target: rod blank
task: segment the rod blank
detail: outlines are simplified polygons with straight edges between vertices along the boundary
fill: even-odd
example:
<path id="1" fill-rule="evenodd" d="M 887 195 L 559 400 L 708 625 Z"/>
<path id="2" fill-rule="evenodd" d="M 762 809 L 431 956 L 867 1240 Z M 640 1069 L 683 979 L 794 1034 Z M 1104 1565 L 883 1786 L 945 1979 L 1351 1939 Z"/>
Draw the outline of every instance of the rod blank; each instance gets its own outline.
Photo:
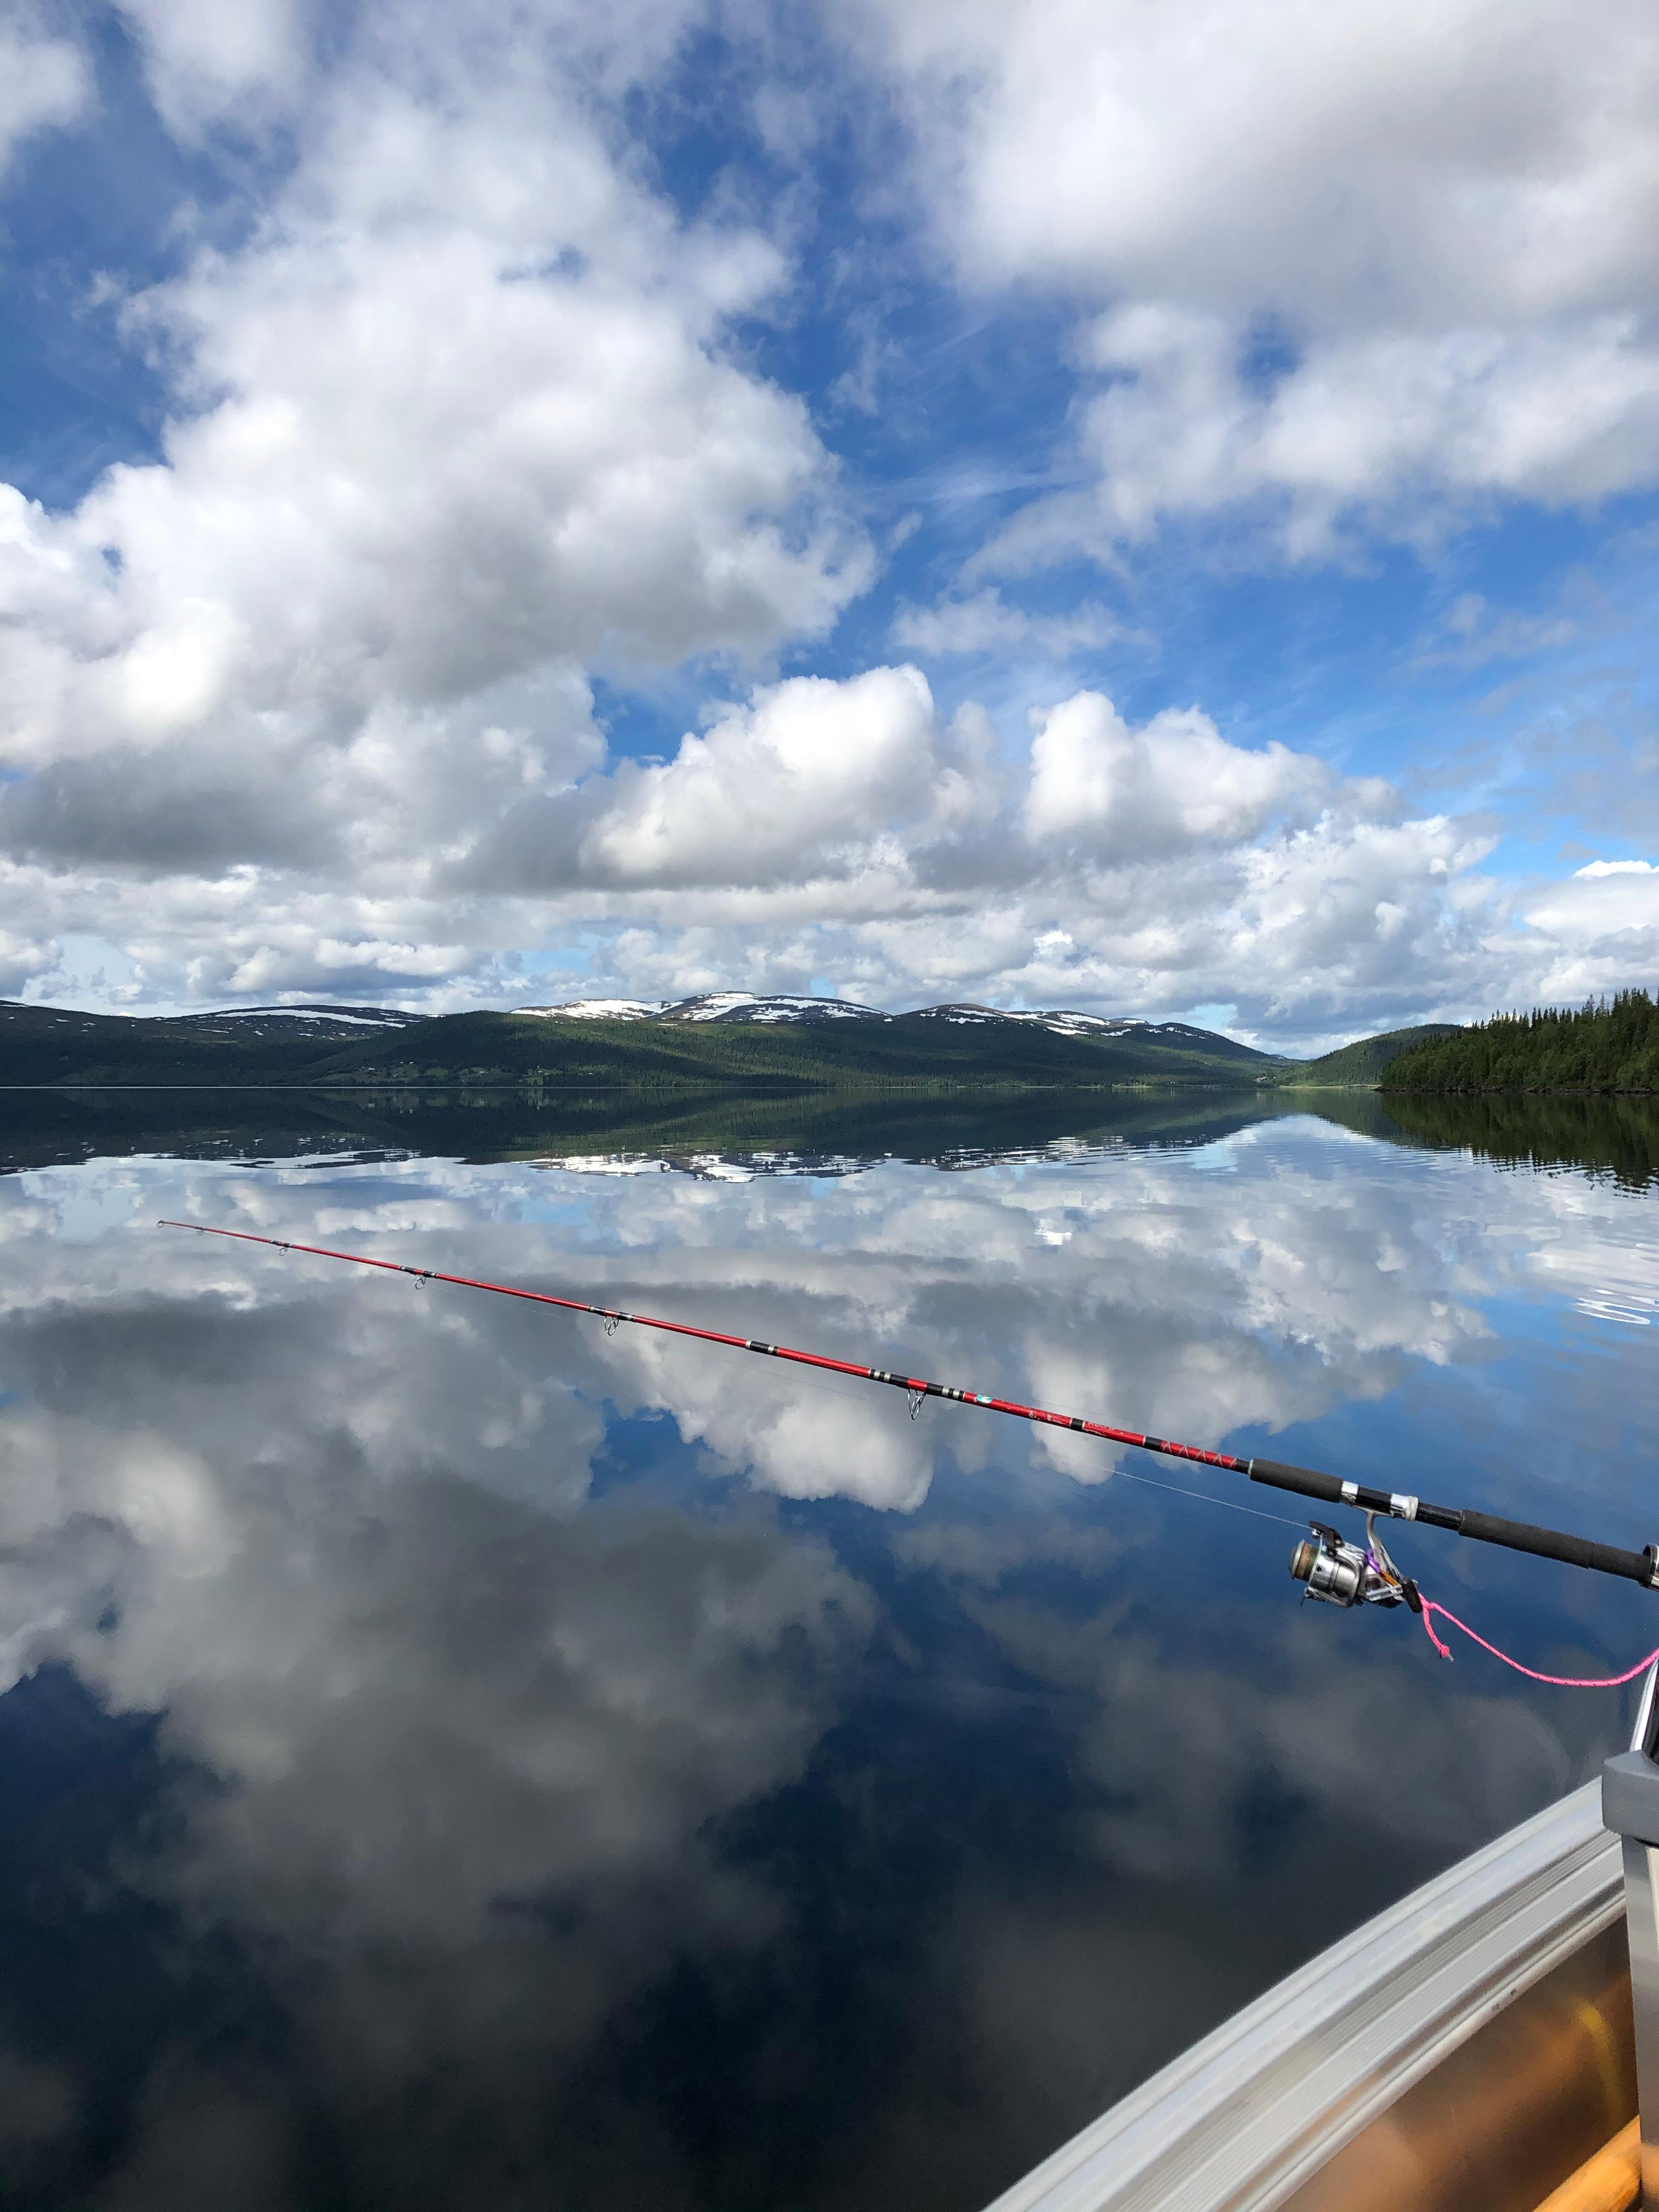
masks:
<path id="1" fill-rule="evenodd" d="M 1659 1545 L 1638 1553 L 1469 1510 L 1439 1506 L 1407 1494 L 1385 1492 L 1316 1470 L 1263 1458 L 1247 1459 L 963 1389 L 763 1340 L 559 1296 L 348 1252 L 197 1223 L 161 1220 L 159 1224 L 482 1291 L 599 1317 L 610 1324 L 628 1323 L 902 1389 L 915 1397 L 945 1400 L 1246 1476 L 1251 1480 L 1319 1500 L 1443 1528 L 1465 1537 L 1635 1581 L 1659 1589 Z"/>

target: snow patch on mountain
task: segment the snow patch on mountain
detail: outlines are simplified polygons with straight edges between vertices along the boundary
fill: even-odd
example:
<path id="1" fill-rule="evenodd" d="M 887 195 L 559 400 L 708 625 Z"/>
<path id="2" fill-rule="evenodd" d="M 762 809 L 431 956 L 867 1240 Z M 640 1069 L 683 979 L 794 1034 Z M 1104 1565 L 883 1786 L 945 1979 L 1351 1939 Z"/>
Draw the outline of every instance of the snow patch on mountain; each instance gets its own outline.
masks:
<path id="1" fill-rule="evenodd" d="M 848 1020 L 890 1020 L 883 1011 L 837 999 L 787 994 L 761 995 L 734 991 L 708 994 L 678 1002 L 665 1009 L 665 1018 L 700 1022 L 805 1023 Z"/>
<path id="2" fill-rule="evenodd" d="M 591 998 L 561 1004 L 518 1006 L 510 1010 L 514 1015 L 571 1020 L 639 1021 L 662 1018 L 669 1001 Z"/>
<path id="3" fill-rule="evenodd" d="M 514 1013 L 550 1018 L 634 1021 L 652 1019 L 706 1023 L 811 1023 L 851 1019 L 886 1021 L 892 1018 L 878 1010 L 841 1000 L 787 994 L 762 995 L 740 990 L 703 994 L 675 1001 L 619 999 L 586 999 L 558 1005 L 517 1007 Z"/>
<path id="4" fill-rule="evenodd" d="M 403 1010 L 377 1006 L 341 1006 L 316 1003 L 244 1006 L 172 1018 L 173 1026 L 198 1030 L 211 1034 L 347 1036 L 363 1030 L 393 1030 L 411 1026 L 427 1017 Z"/>
<path id="5" fill-rule="evenodd" d="M 1039 1026 L 1057 1035 L 1118 1037 L 1138 1032 L 1157 1034 L 1162 1032 L 1138 1017 L 1107 1018 L 1066 1009 L 1032 1011 L 997 1009 L 970 1002 L 954 1002 L 916 1010 L 905 1018 L 915 1020 L 941 1021 L 955 1025 L 1029 1024 Z"/>

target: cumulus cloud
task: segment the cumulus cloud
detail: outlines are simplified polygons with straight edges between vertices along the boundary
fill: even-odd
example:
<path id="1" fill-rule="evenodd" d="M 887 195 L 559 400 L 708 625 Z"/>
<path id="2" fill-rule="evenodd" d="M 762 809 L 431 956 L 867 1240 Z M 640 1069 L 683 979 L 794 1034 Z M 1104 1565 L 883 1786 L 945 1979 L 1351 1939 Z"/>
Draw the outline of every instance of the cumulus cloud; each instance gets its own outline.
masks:
<path id="1" fill-rule="evenodd" d="M 1553 506 L 1589 502 L 1659 483 L 1659 352 L 1632 314 L 1519 334 L 1463 328 L 1432 335 L 1395 331 L 1334 337 L 1308 348 L 1267 392 L 1252 387 L 1241 333 L 1220 317 L 1146 304 L 1115 311 L 1093 325 L 1084 340 L 1085 359 L 1109 380 L 1083 415 L 1082 443 L 1099 472 L 1098 514 L 1111 536 L 1142 537 L 1158 520 L 1269 502 L 1285 551 L 1297 559 L 1329 554 L 1347 523 L 1373 526 L 1405 538 L 1427 538 L 1461 502 L 1516 496 Z M 1075 505 L 1041 508 L 1010 533 L 1014 552 L 1077 514 Z"/>
<path id="2" fill-rule="evenodd" d="M 1355 1001 L 1389 1015 L 1425 998 L 1486 989 L 1496 894 L 1474 872 L 1489 842 L 1443 817 L 1409 821 L 1396 793 L 1377 779 L 1340 781 L 1312 754 L 1232 744 L 1196 708 L 1170 709 L 1134 726 L 1100 692 L 1080 691 L 1035 714 L 1027 749 L 1002 748 L 983 715 L 963 711 L 942 728 L 921 673 L 904 668 L 758 687 L 744 706 L 718 710 L 669 763 L 594 773 L 568 801 L 529 800 L 463 866 L 462 879 L 552 891 L 574 916 L 601 898 L 619 927 L 605 981 L 662 990 L 703 988 L 735 974 L 752 988 L 809 988 L 827 970 L 850 993 L 876 1003 L 970 994 L 1146 1012 L 1233 1000 L 1245 976 L 1250 1020 L 1271 1030 L 1324 1024 Z"/>
<path id="3" fill-rule="evenodd" d="M 672 995 L 733 982 L 770 990 L 835 988 L 872 1004 L 964 996 L 1152 1014 L 1231 1004 L 1238 1025 L 1265 1038 L 1322 1042 L 1362 1018 L 1381 1027 L 1441 1009 L 1455 1016 L 1540 992 L 1588 957 L 1602 980 L 1623 980 L 1650 940 L 1575 878 L 1560 896 L 1518 897 L 1481 872 L 1491 835 L 1446 816 L 1411 817 L 1386 783 L 1340 781 L 1312 754 L 1231 744 L 1199 709 L 1171 709 L 1135 726 L 1101 692 L 1079 691 L 1036 714 L 1026 748 L 1003 747 L 984 716 L 964 710 L 942 726 L 925 678 L 903 666 L 844 679 L 789 678 L 715 709 L 667 763 L 603 765 L 582 687 L 564 690 L 566 790 L 547 790 L 547 750 L 492 720 L 475 737 L 471 811 L 441 821 L 442 785 L 341 831 L 338 853 L 376 851 L 379 888 L 344 889 L 322 866 L 330 848 L 278 775 L 202 787 L 164 746 L 153 759 L 152 813 L 98 759 L 64 763 L 15 791 L 9 810 L 26 824 L 59 807 L 86 843 L 100 822 L 118 868 L 70 873 L 41 858 L 0 863 L 0 909 L 28 918 L 2 946 L 14 988 L 46 988 L 91 915 L 149 991 L 221 1000 L 294 993 L 456 1005 L 525 992 L 507 947 L 557 927 L 589 933 L 586 964 L 568 985 Z M 386 793 L 419 750 L 400 753 L 375 724 L 356 754 L 362 774 L 373 736 Z M 255 857 L 204 868 L 249 823 Z M 551 728 L 556 705 L 543 686 L 541 727 Z M 535 995 L 557 996 L 561 979 L 543 975 Z"/>
<path id="4" fill-rule="evenodd" d="M 588 714 L 586 667 L 663 667 L 702 653 L 762 657 L 787 638 L 818 635 L 869 573 L 863 538 L 836 514 L 832 470 L 800 402 L 728 357 L 727 319 L 761 303 L 781 278 L 779 257 L 752 228 L 683 227 L 608 154 L 598 128 L 556 74 L 492 53 L 457 63 L 442 103 L 383 67 L 347 66 L 314 95 L 296 168 L 244 242 L 198 253 L 182 275 L 129 301 L 127 328 L 166 364 L 179 398 L 161 462 L 116 467 L 66 516 L 6 494 L 1 583 L 8 606 L 6 764 L 33 775 L 0 823 L 12 851 L 174 870 L 182 865 L 372 863 L 453 834 L 515 787 L 558 787 L 601 749 Z M 226 70 L 267 70 L 238 43 Z"/>
<path id="5" fill-rule="evenodd" d="M 1480 873 L 1489 835 L 1337 775 L 1308 740 L 1256 745 L 1184 700 L 1133 724 L 1098 692 L 1031 670 L 1140 640 L 1097 601 L 1039 611 L 971 580 L 897 611 L 888 635 L 919 654 L 1024 662 L 1020 683 L 993 678 L 1001 723 L 903 665 L 798 672 L 875 571 L 873 541 L 804 401 L 760 371 L 754 329 L 791 313 L 790 218 L 755 219 L 734 187 L 689 216 L 653 188 L 618 103 L 664 65 L 691 18 L 677 8 L 484 9 L 467 24 L 363 11 L 325 58 L 306 10 L 273 0 L 238 15 L 134 0 L 127 13 L 164 118 L 199 155 L 275 120 L 238 227 L 180 220 L 176 271 L 124 299 L 121 326 L 172 397 L 161 457 L 118 465 L 62 513 L 0 486 L 0 989 L 133 1004 L 284 994 L 395 999 L 429 1007 L 585 991 L 836 988 L 889 1006 L 958 994 L 1159 1014 L 1230 1006 L 1241 1028 L 1291 1042 L 1408 1013 L 1468 1013 L 1583 967 L 1607 975 L 1648 942 L 1583 893 L 1505 892 Z M 880 53 L 911 88 L 930 178 L 954 177 L 949 216 L 965 282 L 1039 276 L 1085 303 L 1078 428 L 1094 485 L 1015 515 L 989 565 L 1149 536 L 1163 517 L 1270 508 L 1284 546 L 1309 558 L 1349 542 L 1362 514 L 1409 532 L 1465 495 L 1574 497 L 1634 481 L 1648 428 L 1631 96 L 1646 54 L 1620 7 L 1606 58 L 1468 83 L 1461 47 L 1425 21 L 1399 52 L 1411 96 L 1373 82 L 1378 31 L 1267 19 L 1249 38 L 1194 1 L 1152 19 L 1109 8 L 1080 26 L 1042 0 L 1016 43 L 997 10 L 916 9 L 890 25 Z M 1433 176 L 1528 199 L 1473 290 L 1384 240 L 1347 259 L 1386 204 L 1420 215 L 1412 154 Z M 1523 643 L 1462 601 L 1447 631 L 1468 653 Z M 1034 129 L 1056 152 L 1049 171 L 981 192 Z M 666 759 L 614 757 L 641 743 L 621 689 L 673 733 Z M 1316 154 L 1346 199 L 1341 222 L 1305 185 Z M 1509 31 L 1466 0 L 1464 28 L 1510 54 Z M 1291 250 L 1260 210 L 1298 207 Z M 1559 163 L 1554 198 L 1534 188 L 1538 148 Z M 1195 25 L 1214 66 L 1176 65 Z M 1273 54 L 1285 96 L 1255 97 Z"/>
<path id="6" fill-rule="evenodd" d="M 674 761 L 662 767 L 620 766 L 612 780 L 604 813 L 585 841 L 591 869 L 615 881 L 669 885 L 690 881 L 756 884 L 822 868 L 849 843 L 866 849 L 873 836 L 890 836 L 901 822 L 933 810 L 936 775 L 933 698 L 921 672 L 905 667 L 874 670 L 845 683 L 802 677 L 757 693 L 748 709 L 722 714 L 704 736 L 686 735 Z"/>
<path id="7" fill-rule="evenodd" d="M 1482 1000 L 1504 957 L 1492 939 L 1504 911 L 1495 887 L 1477 872 L 1490 841 L 1443 816 L 1408 819 L 1396 793 L 1377 780 L 1340 782 L 1311 754 L 1231 744 L 1198 709 L 1170 710 L 1135 726 L 1103 694 L 1083 690 L 1036 714 L 1026 752 L 975 751 L 972 718 L 941 732 L 915 671 L 881 671 L 842 685 L 794 683 L 760 690 L 665 767 L 594 775 L 581 791 L 599 813 L 579 859 L 593 883 L 618 883 L 624 859 L 638 872 L 612 905 L 661 931 L 669 948 L 636 927 L 618 933 L 614 980 L 702 988 L 734 968 L 756 988 L 802 988 L 827 969 L 849 993 L 883 1004 L 913 995 L 994 995 L 1031 1004 L 1102 1004 L 1126 1012 L 1237 1001 L 1245 977 L 1250 1021 L 1267 1031 L 1321 1035 L 1354 1003 L 1392 1022 L 1430 996 Z M 768 931 L 764 953 L 744 950 L 758 923 Z"/>
<path id="8" fill-rule="evenodd" d="M 1535 898 L 1526 908 L 1526 921 L 1537 932 L 1552 955 L 1534 996 L 1544 1003 L 1572 1002 L 1628 984 L 1634 978 L 1650 978 L 1659 967 L 1659 866 L 1642 860 L 1592 862 Z"/>
<path id="9" fill-rule="evenodd" d="M 1112 307 L 1083 337 L 1083 361 L 1107 381 L 1084 416 L 1084 447 L 1100 475 L 1097 500 L 1043 509 L 1043 531 L 1014 534 L 1013 556 L 1143 533 L 1158 517 L 1261 506 L 1293 556 L 1329 552 L 1337 520 L 1410 538 L 1429 526 L 1437 506 L 1502 498 L 1580 503 L 1659 482 L 1659 295 L 1649 241 L 1659 218 L 1651 130 L 1659 54 L 1650 10 L 1626 0 L 1606 11 L 1591 41 L 1565 0 L 1516 9 L 1481 0 L 1413 14 L 1367 6 L 1326 18 L 1293 0 L 1243 13 L 1201 0 L 1155 10 L 1047 0 L 1020 10 L 873 3 L 873 49 L 906 88 L 936 215 L 969 285 L 1036 282 Z"/>
<path id="10" fill-rule="evenodd" d="M 1519 14 L 1493 0 L 1468 0 L 1412 15 L 1363 6 L 1336 20 L 1289 0 L 1243 15 L 1212 0 L 1193 0 L 1150 14 L 1121 3 L 1079 11 L 1061 0 L 1040 0 L 1015 21 L 999 6 L 908 3 L 877 11 L 890 56 L 924 98 L 947 84 L 957 95 L 949 107 L 918 109 L 918 120 L 957 186 L 954 234 L 1001 280 L 1050 270 L 1073 285 L 1205 292 L 1249 311 L 1267 294 L 1288 305 L 1387 297 L 1424 313 L 1469 304 L 1499 320 L 1540 308 L 1601 307 L 1653 276 L 1645 240 L 1659 184 L 1651 166 L 1650 93 L 1659 49 L 1641 0 L 1614 0 L 1591 43 L 1562 0 L 1539 0 Z"/>
<path id="11" fill-rule="evenodd" d="M 93 91 L 92 74 L 81 48 L 66 39 L 52 36 L 45 11 L 24 0 L 9 0 L 0 11 L 0 178 L 19 144 L 37 131 L 76 122 L 87 110 Z"/>
<path id="12" fill-rule="evenodd" d="M 19 996 L 29 982 L 55 967 L 61 956 L 61 946 L 52 939 L 25 935 L 9 929 L 0 931 L 0 996 Z"/>
<path id="13" fill-rule="evenodd" d="M 1276 743 L 1255 752 L 1227 744 L 1208 717 L 1195 709 L 1167 710 L 1133 733 L 1105 696 L 1085 690 L 1036 719 L 1024 821 L 1032 838 L 1072 837 L 1118 858 L 1155 857 L 1197 844 L 1237 844 L 1253 838 L 1273 815 L 1304 812 L 1318 803 L 1329 781 L 1321 763 Z"/>
<path id="14" fill-rule="evenodd" d="M 193 136 L 234 110 L 240 127 L 267 119 L 291 100 L 305 78 L 306 27 L 297 0 L 242 0 L 235 8 L 219 8 L 210 0 L 118 0 L 120 12 L 141 43 L 156 106 L 169 125 L 182 135 Z"/>

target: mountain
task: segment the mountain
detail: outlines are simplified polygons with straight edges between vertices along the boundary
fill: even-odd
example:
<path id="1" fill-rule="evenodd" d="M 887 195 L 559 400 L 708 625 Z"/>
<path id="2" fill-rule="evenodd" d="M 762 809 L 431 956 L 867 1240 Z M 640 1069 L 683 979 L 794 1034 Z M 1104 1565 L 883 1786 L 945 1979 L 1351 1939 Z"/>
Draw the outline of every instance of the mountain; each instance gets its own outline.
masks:
<path id="1" fill-rule="evenodd" d="M 1413 1073 L 1445 1041 L 1485 1035 L 1433 1024 L 1362 1039 L 1311 1061 L 1288 1061 L 1189 1024 L 1092 1015 L 1073 1009 L 1006 1010 L 956 1001 L 892 1014 L 841 999 L 727 992 L 672 1001 L 592 999 L 555 1006 L 427 1017 L 375 1006 L 251 1006 L 163 1018 L 108 1015 L 0 1001 L 0 1086 L 439 1087 L 529 1085 L 549 1092 L 720 1091 L 732 1094 L 1016 1092 L 1164 1084 L 1310 1088 L 1370 1087 L 1405 1053 Z M 1626 1017 L 1622 1006 L 1595 1018 L 1609 1028 Z"/>
<path id="2" fill-rule="evenodd" d="M 416 1018 L 380 1008 L 239 1008 L 194 1017 L 149 1018 L 0 1004 L 0 1086 L 532 1085 L 563 1091 L 945 1091 L 1103 1088 L 1152 1082 L 1237 1083 L 1279 1066 L 1267 1056 L 1188 1024 L 1113 1024 L 1089 1017 L 1001 1017 L 984 1008 L 965 1021 L 935 1008 L 891 1017 L 843 1001 L 720 994 L 653 1011 L 649 1002 L 608 1002 L 603 1017 L 579 1007 Z"/>
<path id="3" fill-rule="evenodd" d="M 948 1002 L 896 1015 L 856 1002 L 834 998 L 728 991 L 670 1001 L 624 999 L 592 999 L 514 1009 L 515 1015 L 571 1021 L 647 1021 L 774 1024 L 842 1022 L 943 1025 L 954 1028 L 1037 1027 L 1059 1036 L 1168 1040 L 1205 1054 L 1255 1060 L 1268 1058 L 1216 1034 L 1180 1023 L 1152 1024 L 1141 1018 L 1100 1016 L 1068 1009 L 1025 1011 L 993 1008 L 973 1002 Z"/>
<path id="4" fill-rule="evenodd" d="M 550 1019 L 631 1022 L 661 1018 L 669 1002 L 627 999 L 585 999 L 560 1004 L 521 1006 L 510 1010 L 514 1016 Z"/>
<path id="5" fill-rule="evenodd" d="M 916 1022 L 941 1022 L 955 1026 L 977 1026 L 1011 1024 L 1037 1024 L 1056 1034 L 1120 1036 L 1150 1026 L 1136 1018 L 1107 1018 L 1065 1010 L 1027 1012 L 989 1008 L 973 1002 L 953 1002 L 919 1009 L 898 1018 Z"/>
<path id="6" fill-rule="evenodd" d="M 156 1017 L 109 1015 L 0 1000 L 0 1086 L 76 1082 L 87 1085 L 235 1085 L 290 1079 L 287 1071 L 364 1037 L 382 1037 L 420 1026 L 427 1018 L 397 1009 L 350 1006 L 247 1006 L 184 1016 Z"/>
<path id="7" fill-rule="evenodd" d="M 99 1014 L 0 1000 L 0 1030 L 11 1036 L 47 1035 L 115 1036 L 127 1030 L 206 1036 L 355 1037 L 365 1031 L 405 1028 L 428 1018 L 399 1009 L 326 1003 L 249 1006 L 180 1016 L 148 1017 Z"/>
<path id="8" fill-rule="evenodd" d="M 1183 1026 L 1177 1035 L 1158 1034 L 1148 1026 L 1123 1034 L 1070 1034 L 1019 1020 L 961 1024 L 911 1015 L 888 1018 L 596 1019 L 477 1014 L 442 1017 L 400 1036 L 366 1038 L 315 1063 L 313 1079 L 399 1082 L 483 1084 L 530 1081 L 550 1086 L 898 1089 L 1097 1087 L 1149 1081 L 1237 1082 L 1279 1064 L 1227 1040 Z"/>
<path id="9" fill-rule="evenodd" d="M 891 1018 L 900 1024 L 944 1024 L 957 1028 L 1035 1027 L 1060 1036 L 1128 1041 L 1135 1044 L 1200 1053 L 1206 1058 L 1250 1062 L 1255 1071 L 1283 1065 L 1276 1056 L 1267 1054 L 1219 1034 L 1176 1022 L 1155 1024 L 1133 1017 L 1104 1018 L 1063 1009 L 1030 1012 L 987 1008 L 969 1001 L 927 1007 Z"/>
<path id="10" fill-rule="evenodd" d="M 225 1036 L 350 1038 L 365 1032 L 404 1029 L 428 1018 L 398 1009 L 313 1003 L 307 1005 L 255 1006 L 173 1018 L 170 1025 L 178 1030 Z"/>
<path id="11" fill-rule="evenodd" d="M 764 996 L 742 992 L 723 992 L 699 995 L 676 1001 L 624 1000 L 582 1000 L 559 1005 L 515 1008 L 515 1014 L 571 1020 L 600 1020 L 744 1023 L 815 1023 L 846 1020 L 884 1022 L 893 1018 L 881 1011 L 842 1000 L 782 994 Z"/>
<path id="12" fill-rule="evenodd" d="M 1385 1068 L 1401 1054 L 1462 1033 L 1458 1024 L 1429 1024 L 1395 1030 L 1355 1041 L 1311 1060 L 1292 1063 L 1261 1079 L 1283 1088 L 1374 1085 Z"/>

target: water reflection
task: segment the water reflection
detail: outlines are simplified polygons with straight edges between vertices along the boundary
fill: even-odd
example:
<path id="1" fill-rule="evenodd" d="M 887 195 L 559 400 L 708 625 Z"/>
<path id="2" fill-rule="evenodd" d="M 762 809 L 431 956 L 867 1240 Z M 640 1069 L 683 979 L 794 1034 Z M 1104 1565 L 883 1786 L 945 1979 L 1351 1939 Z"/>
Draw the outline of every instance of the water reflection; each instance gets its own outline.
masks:
<path id="1" fill-rule="evenodd" d="M 1659 1112 L 1649 1098 L 1492 1096 L 1416 1097 L 1407 1094 L 1389 1094 L 1385 1109 L 1388 1119 L 1407 1141 L 1439 1146 L 1468 1147 L 1492 1159 L 1538 1168 L 1564 1166 L 1575 1171 L 1607 1170 L 1629 1189 L 1648 1188 L 1659 1181 Z"/>
<path id="2" fill-rule="evenodd" d="M 0 1173 L 68 1162 L 161 1152 L 226 1160 L 422 1152 L 483 1162 L 543 1157 L 594 1163 L 713 1158 L 844 1162 L 863 1165 L 890 1158 L 970 1164 L 1101 1145 L 1178 1146 L 1204 1143 L 1285 1111 L 1283 1097 L 1254 1091 L 917 1097 L 897 1093 L 863 1098 L 824 1092 L 737 1097 L 709 1091 L 641 1095 L 523 1089 L 473 1091 L 404 1088 L 385 1091 L 0 1091 Z M 1323 1111 L 1377 1114 L 1374 1103 L 1332 1094 Z"/>
<path id="3" fill-rule="evenodd" d="M 1374 1100 L 1338 1119 L 1279 1118 L 1254 1098 L 1195 1101 L 1160 1124 L 1146 1101 L 1069 1133 L 1025 1108 L 992 1127 L 884 1111 L 874 1130 L 819 1115 L 627 1126 L 606 1146 L 517 1101 L 484 1131 L 464 1105 L 284 1104 L 262 1118 L 165 1130 L 15 1132 L 0 1200 L 0 2188 L 19 2205 L 856 2207 L 887 2201 L 967 2212 L 1207 2023 L 1409 1883 L 1583 1777 L 1620 1726 L 1616 1701 L 1529 1690 L 1479 1659 L 1444 1668 L 1405 1619 L 1352 1620 L 1292 1603 L 1279 1501 L 1176 1469 L 1248 1512 L 1118 1480 L 1103 1447 L 865 1387 L 298 1258 L 155 1231 L 168 1213 L 558 1288 L 1316 1463 L 1639 1543 L 1653 1535 L 1639 1475 L 1659 1407 L 1640 1301 L 1659 1290 L 1653 1197 L 1607 1176 L 1516 1173 L 1464 1151 L 1376 1142 Z M 1568 1670 L 1654 1641 L 1640 1593 L 1409 1531 L 1410 1565 L 1490 1631 Z M 615 1176 L 550 1164 L 615 1152 L 685 1170 Z"/>

